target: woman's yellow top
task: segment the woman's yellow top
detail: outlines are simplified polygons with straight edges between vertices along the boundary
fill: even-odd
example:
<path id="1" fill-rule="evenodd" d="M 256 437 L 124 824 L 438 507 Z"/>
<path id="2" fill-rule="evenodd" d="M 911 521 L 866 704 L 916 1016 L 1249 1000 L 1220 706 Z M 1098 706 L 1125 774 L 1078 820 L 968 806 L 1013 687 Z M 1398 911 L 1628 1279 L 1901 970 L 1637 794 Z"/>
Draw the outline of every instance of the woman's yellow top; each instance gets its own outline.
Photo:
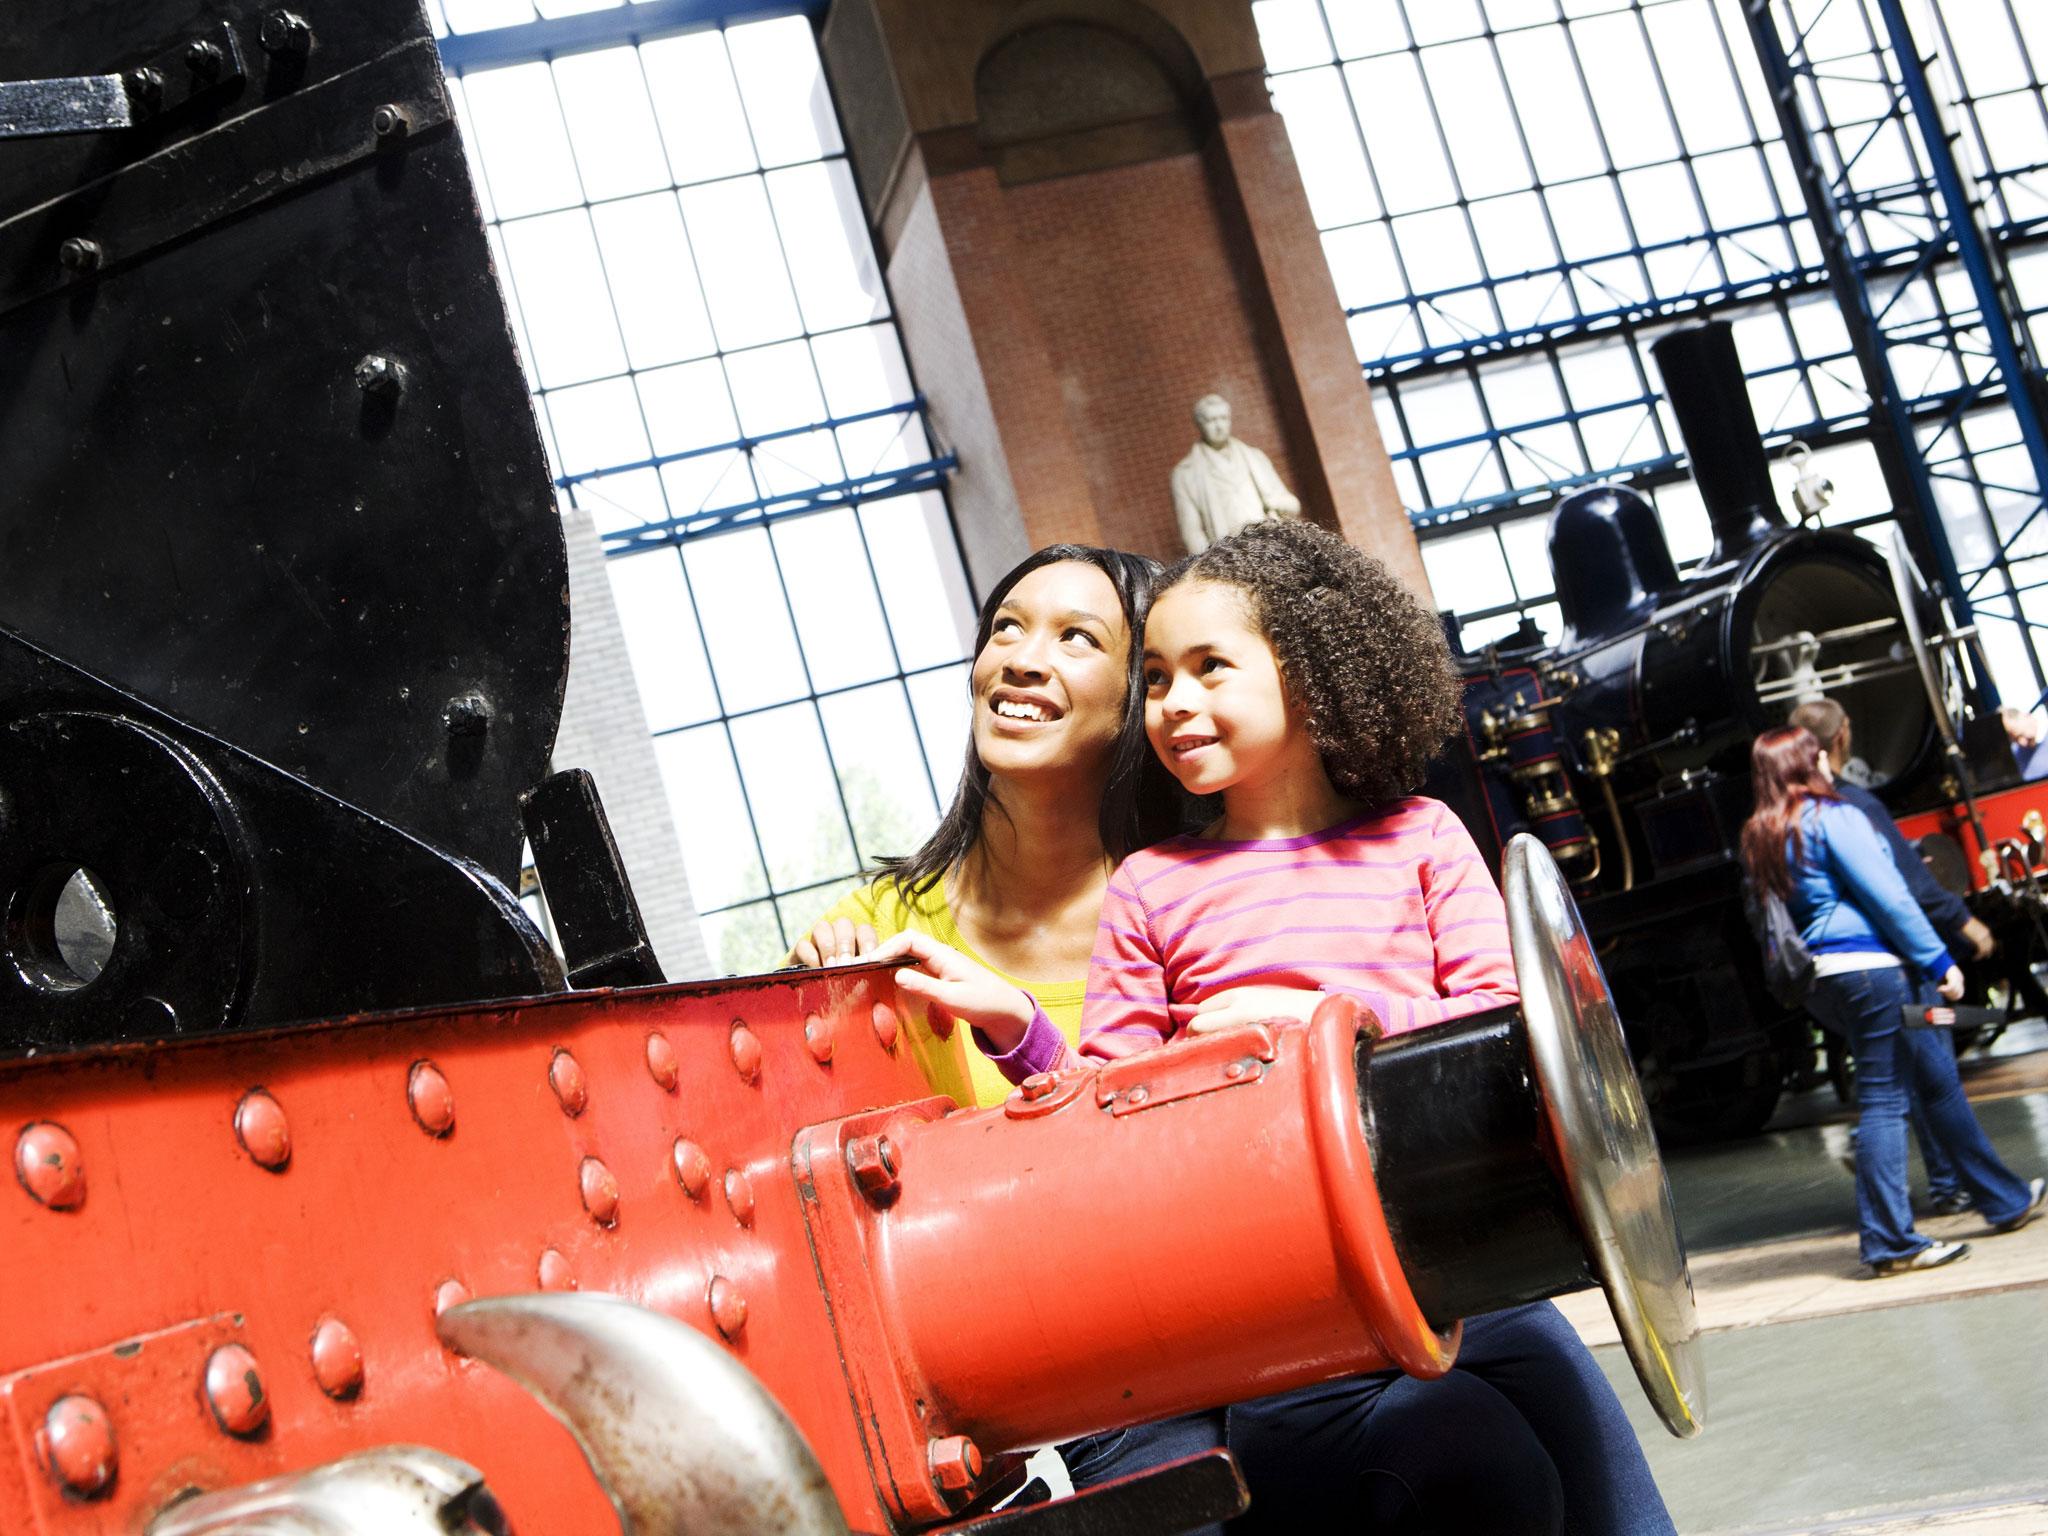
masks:
<path id="1" fill-rule="evenodd" d="M 1086 977 L 1068 982 L 1034 982 L 1007 975 L 976 954 L 959 933 L 951 914 L 944 877 L 920 895 L 909 898 L 895 881 L 886 877 L 848 895 L 827 911 L 818 921 L 833 921 L 842 918 L 872 926 L 881 941 L 907 929 L 923 933 L 955 949 L 1030 994 L 1070 1043 L 1078 1047 Z M 964 1106 L 1001 1103 L 1012 1087 L 974 1043 L 971 1030 L 962 1025 L 939 1037 L 919 1013 L 911 1023 L 911 1050 L 935 1092 L 947 1094 Z"/>

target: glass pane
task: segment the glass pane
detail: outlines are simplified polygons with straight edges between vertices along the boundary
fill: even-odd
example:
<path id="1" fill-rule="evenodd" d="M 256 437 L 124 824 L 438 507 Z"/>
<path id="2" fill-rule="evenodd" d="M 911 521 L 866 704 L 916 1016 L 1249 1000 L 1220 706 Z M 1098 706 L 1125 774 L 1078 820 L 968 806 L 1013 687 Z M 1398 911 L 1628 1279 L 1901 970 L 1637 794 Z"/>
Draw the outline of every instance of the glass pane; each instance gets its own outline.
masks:
<path id="1" fill-rule="evenodd" d="M 843 159 L 775 172 L 767 177 L 775 217 L 807 328 L 815 332 L 868 322 L 887 313 L 882 284 L 849 166 Z"/>
<path id="2" fill-rule="evenodd" d="M 756 168 L 750 135 L 720 33 L 702 30 L 642 44 L 640 53 L 670 165 L 678 182 L 687 183 L 736 174 Z"/>
<path id="3" fill-rule="evenodd" d="M 1485 268 L 1490 276 L 1512 275 L 1554 265 L 1557 259 L 1540 198 L 1532 191 L 1474 203 L 1470 210 Z"/>
<path id="4" fill-rule="evenodd" d="M 859 873 L 848 827 L 813 704 L 806 702 L 730 721 L 730 727 L 751 803 L 758 809 L 756 825 L 774 888 L 780 890 Z"/>
<path id="5" fill-rule="evenodd" d="M 1438 103 L 1455 102 L 1455 110 L 1440 113 L 1463 195 L 1474 198 L 1529 188 L 1533 176 L 1520 147 L 1520 134 L 1488 41 L 1476 41 L 1431 49 L 1424 54 L 1424 66 L 1431 91 Z"/>
<path id="6" fill-rule="evenodd" d="M 1539 176 L 1546 182 L 1562 181 L 1603 171 L 1607 165 L 1589 107 L 1578 83 L 1578 69 L 1561 29 L 1545 28 L 1501 36 L 1497 42 L 1510 93 L 1517 105 Z"/>
<path id="7" fill-rule="evenodd" d="M 766 894 L 767 884 L 753 836 L 751 823 L 724 725 L 716 724 L 655 738 L 654 746 L 683 853 L 693 901 L 701 911 Z"/>
<path id="8" fill-rule="evenodd" d="M 967 664 L 912 676 L 907 682 L 917 726 L 942 803 L 950 805 L 962 773 L 970 743 L 971 713 Z"/>
<path id="9" fill-rule="evenodd" d="M 1498 539 L 1490 529 L 1423 541 L 1420 549 L 1437 604 L 1459 612 L 1481 610 L 1514 602 L 1515 596 Z"/>
<path id="10" fill-rule="evenodd" d="M 714 359 L 639 374 L 635 381 L 645 411 L 655 454 L 664 456 L 735 441 L 740 435 L 723 367 Z"/>
<path id="11" fill-rule="evenodd" d="M 685 189 L 680 196 L 719 343 L 729 350 L 793 336 L 803 329 L 762 182 L 757 177 Z"/>
<path id="12" fill-rule="evenodd" d="M 806 692 L 803 667 L 768 542 L 761 530 L 753 529 L 693 541 L 684 553 L 726 710 L 736 712 L 797 698 Z"/>
<path id="13" fill-rule="evenodd" d="M 932 788 L 902 683 L 892 682 L 819 700 L 848 812 L 865 866 L 882 857 L 913 853 L 926 840 L 937 821 Z"/>
<path id="14" fill-rule="evenodd" d="M 809 505 L 809 493 L 820 487 L 839 487 L 848 479 L 838 453 L 837 439 L 829 430 L 811 433 L 779 437 L 755 447 L 752 458 L 755 479 L 764 497 L 801 497 Z"/>
<path id="15" fill-rule="evenodd" d="M 503 225 L 503 236 L 539 383 L 551 388 L 623 371 L 627 360 L 613 312 L 588 213 L 580 209 Z"/>
<path id="16" fill-rule="evenodd" d="M 801 517 L 773 525 L 772 532 L 792 610 L 814 687 L 822 692 L 885 676 L 895 671 L 895 660 L 854 512 L 849 509 Z"/>
<path id="17" fill-rule="evenodd" d="M 606 567 L 648 727 L 658 732 L 711 719 L 719 713 L 682 568 L 673 550 L 608 560 Z"/>
<path id="18" fill-rule="evenodd" d="M 1434 113 L 1413 57 L 1401 54 L 1346 65 L 1345 75 L 1386 207 L 1393 213 L 1437 206 L 1451 201 L 1457 194 L 1437 135 Z"/>
<path id="19" fill-rule="evenodd" d="M 1639 19 L 1633 12 L 1573 22 L 1571 31 L 1611 157 L 1617 166 L 1632 166 L 1675 157 L 1680 150 L 1673 136 L 1669 112 L 1658 87 Z"/>
<path id="20" fill-rule="evenodd" d="M 1330 41 L 1323 25 L 1319 0 L 1255 0 L 1253 12 L 1268 70 L 1282 71 L 1329 63 L 1332 57 Z"/>
<path id="21" fill-rule="evenodd" d="M 664 491 L 675 516 L 689 519 L 700 513 L 744 506 L 757 500 L 759 495 L 747 456 L 736 448 L 708 452 L 666 463 L 660 468 Z M 702 531 L 701 527 L 693 526 L 690 531 Z"/>
<path id="22" fill-rule="evenodd" d="M 1646 9 L 1643 14 L 1662 72 L 1662 79 L 1688 151 L 1695 155 L 1746 143 L 1751 133 L 1736 81 L 1726 63 L 1726 51 L 1707 0 L 1678 0 Z"/>
<path id="23" fill-rule="evenodd" d="M 641 469 L 617 475 L 599 476 L 578 482 L 567 492 L 572 504 L 589 512 L 600 533 L 665 521 L 669 514 L 659 475 L 651 469 Z"/>
<path id="24" fill-rule="evenodd" d="M 938 494 L 927 492 L 865 504 L 859 511 L 899 658 L 906 669 L 927 667 L 965 655 L 974 630 L 974 610 L 945 506 Z"/>
<path id="25" fill-rule="evenodd" d="M 477 133 L 471 119 L 463 79 L 451 73 L 445 79 L 472 181 L 478 197 L 482 215 L 487 224 L 497 218 L 488 182 L 477 147 Z"/>
<path id="26" fill-rule="evenodd" d="M 707 952 L 717 973 L 730 975 L 764 974 L 779 968 L 789 948 L 777 920 L 775 904 L 765 901 L 701 917 L 700 924 Z"/>
<path id="27" fill-rule="evenodd" d="M 591 215 L 634 368 L 646 368 L 712 352 L 715 345 L 675 197 L 667 192 L 594 207 Z"/>
<path id="28" fill-rule="evenodd" d="M 1521 519 L 1500 525 L 1499 534 L 1519 596 L 1524 601 L 1548 595 L 1553 589 L 1553 575 L 1548 553 L 1548 515 Z"/>
<path id="29" fill-rule="evenodd" d="M 756 146 L 764 165 L 786 165 L 838 153 L 843 147 L 832 102 L 826 87 L 808 17 L 795 16 L 732 27 L 725 34 Z"/>
<path id="30" fill-rule="evenodd" d="M 749 437 L 817 423 L 826 415 L 809 347 L 800 340 L 728 356 L 726 367 L 740 422 Z"/>
<path id="31" fill-rule="evenodd" d="M 562 474 L 571 475 L 638 462 L 650 457 L 650 450 L 630 378 L 619 378 L 557 391 L 543 397 L 552 424 Z"/>
<path id="32" fill-rule="evenodd" d="M 578 203 L 583 196 L 569 140 L 559 112 L 548 64 L 537 63 L 470 72 L 463 81 L 470 116 L 498 218 L 510 218 Z"/>
<path id="33" fill-rule="evenodd" d="M 585 195 L 595 200 L 670 186 L 668 166 L 636 52 L 630 46 L 566 55 L 554 63 L 555 85 L 569 130 Z"/>
<path id="34" fill-rule="evenodd" d="M 813 338 L 811 346 L 831 414 L 842 418 L 908 402 L 912 392 L 907 367 L 894 327 L 885 323 Z"/>
<path id="35" fill-rule="evenodd" d="M 444 17 L 450 30 L 457 33 L 467 33 L 529 22 L 535 19 L 535 10 L 530 0 L 442 0 Z"/>
<path id="36" fill-rule="evenodd" d="M 1365 220 L 1380 213 L 1342 77 L 1333 68 L 1274 78 L 1269 86 L 1275 106 L 1283 115 L 1315 223 L 1322 229 Z"/>

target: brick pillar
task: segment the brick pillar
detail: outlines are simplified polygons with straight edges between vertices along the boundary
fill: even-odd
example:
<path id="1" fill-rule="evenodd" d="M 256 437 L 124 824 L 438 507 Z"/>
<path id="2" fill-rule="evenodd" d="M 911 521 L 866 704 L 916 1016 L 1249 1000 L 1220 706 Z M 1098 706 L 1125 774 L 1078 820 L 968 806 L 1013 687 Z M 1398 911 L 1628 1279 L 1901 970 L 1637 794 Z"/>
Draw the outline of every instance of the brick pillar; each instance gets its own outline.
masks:
<path id="1" fill-rule="evenodd" d="M 951 494 L 972 574 L 981 590 L 1027 550 L 1057 539 L 1113 544 L 1169 559 L 1181 553 L 1167 485 L 1172 468 L 1195 441 L 1191 404 L 1212 390 L 1231 400 L 1236 435 L 1266 452 L 1309 516 L 1386 561 L 1420 593 L 1429 589 L 1282 122 L 1272 108 L 1248 0 L 835 0 L 822 39 L 862 195 L 889 273 L 910 360 L 931 403 L 935 431 L 962 461 Z"/>
<path id="2" fill-rule="evenodd" d="M 712 973 L 688 882 L 680 845 L 594 524 L 587 510 L 565 513 L 572 622 L 571 663 L 553 761 L 556 771 L 582 767 L 592 773 L 657 957 L 670 980 L 694 979 Z"/>

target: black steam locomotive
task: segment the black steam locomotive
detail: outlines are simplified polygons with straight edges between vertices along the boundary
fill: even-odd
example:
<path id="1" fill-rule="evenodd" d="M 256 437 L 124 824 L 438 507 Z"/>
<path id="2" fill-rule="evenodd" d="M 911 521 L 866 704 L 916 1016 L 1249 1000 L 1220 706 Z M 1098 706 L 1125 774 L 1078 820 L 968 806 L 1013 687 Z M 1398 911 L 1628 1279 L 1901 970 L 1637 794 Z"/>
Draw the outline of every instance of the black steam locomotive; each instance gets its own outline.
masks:
<path id="1" fill-rule="evenodd" d="M 1967 637 L 1947 637 L 1908 560 L 1851 533 L 1790 525 L 1777 506 L 1729 326 L 1715 321 L 1670 332 L 1653 346 L 1715 534 L 1708 560 L 1681 574 L 1651 504 L 1626 487 L 1598 486 L 1565 496 L 1552 514 L 1548 547 L 1565 634 L 1553 645 L 1528 624 L 1506 642 L 1459 655 L 1466 678 L 1466 751 L 1447 755 L 1432 789 L 1455 807 L 1491 858 L 1519 831 L 1536 833 L 1571 879 L 1609 976 L 1660 1130 L 1683 1139 L 1745 1133 L 1766 1123 L 1786 1081 L 1810 1072 L 1815 1058 L 1808 1021 L 1770 1000 L 1741 907 L 1737 839 L 1750 808 L 1749 743 L 1804 699 L 1826 695 L 1848 710 L 1871 786 L 1899 813 L 1955 802 L 1961 779 L 1987 789 L 2016 779 L 1981 663 Z M 1932 657 L 1920 636 L 1941 636 Z"/>

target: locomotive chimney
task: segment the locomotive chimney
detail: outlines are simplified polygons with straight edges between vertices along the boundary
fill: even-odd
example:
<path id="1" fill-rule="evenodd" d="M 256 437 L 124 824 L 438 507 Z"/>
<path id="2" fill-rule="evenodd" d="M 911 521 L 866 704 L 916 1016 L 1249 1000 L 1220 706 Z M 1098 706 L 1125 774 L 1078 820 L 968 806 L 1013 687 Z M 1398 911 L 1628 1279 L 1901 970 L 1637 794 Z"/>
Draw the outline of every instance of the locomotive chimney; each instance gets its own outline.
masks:
<path id="1" fill-rule="evenodd" d="M 1717 566 L 1741 555 L 1773 529 L 1788 526 L 1773 494 L 1766 460 L 1729 323 L 1710 321 L 1673 330 L 1651 346 L 1715 535 L 1709 564 Z"/>

